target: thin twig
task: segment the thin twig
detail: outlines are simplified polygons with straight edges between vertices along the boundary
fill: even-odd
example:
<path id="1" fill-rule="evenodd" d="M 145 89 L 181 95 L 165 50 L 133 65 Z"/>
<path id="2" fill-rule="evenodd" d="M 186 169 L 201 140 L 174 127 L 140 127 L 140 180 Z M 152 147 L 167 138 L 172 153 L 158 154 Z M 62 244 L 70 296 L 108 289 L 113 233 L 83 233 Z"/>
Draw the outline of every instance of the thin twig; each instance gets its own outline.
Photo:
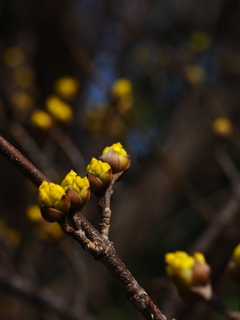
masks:
<path id="1" fill-rule="evenodd" d="M 112 187 L 112 183 L 110 186 L 104 194 L 104 195 L 99 197 L 98 202 L 99 207 L 100 211 L 100 224 L 99 222 L 100 230 L 100 234 L 107 239 L 108 239 L 110 227 L 111 212 L 110 203 L 110 199 L 113 192 Z"/>

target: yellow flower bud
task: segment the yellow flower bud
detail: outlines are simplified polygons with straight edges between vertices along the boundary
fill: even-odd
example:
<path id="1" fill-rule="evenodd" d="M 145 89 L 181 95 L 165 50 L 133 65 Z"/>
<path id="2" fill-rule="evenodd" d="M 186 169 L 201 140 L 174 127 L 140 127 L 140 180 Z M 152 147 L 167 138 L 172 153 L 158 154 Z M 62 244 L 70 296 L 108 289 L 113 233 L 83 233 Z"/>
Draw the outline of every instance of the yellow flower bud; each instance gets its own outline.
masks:
<path id="1" fill-rule="evenodd" d="M 210 272 L 210 267 L 206 264 L 204 256 L 200 253 L 195 253 L 192 257 L 185 252 L 181 251 L 178 251 L 174 253 L 167 253 L 165 256 L 165 261 L 167 264 L 166 270 L 168 275 L 177 287 L 181 296 L 185 299 L 190 299 L 196 296 L 196 294 L 201 295 L 207 296 L 208 299 L 211 294 L 211 290 L 209 282 Z"/>
<path id="2" fill-rule="evenodd" d="M 51 128 L 53 124 L 53 121 L 51 117 L 47 112 L 41 110 L 37 110 L 33 112 L 31 116 L 31 121 L 32 125 L 42 130 L 47 130 Z"/>
<path id="3" fill-rule="evenodd" d="M 96 193 L 100 193 L 105 191 L 110 185 L 112 181 L 112 172 L 111 168 L 109 164 L 100 160 L 98 160 L 94 158 L 93 157 L 90 163 L 87 167 L 87 174 L 90 185 L 91 190 Z"/>
<path id="4" fill-rule="evenodd" d="M 73 113 L 71 107 L 66 103 L 56 96 L 52 95 L 53 96 L 48 97 L 46 101 L 46 107 L 48 111 L 54 118 L 56 120 L 60 122 L 67 123 L 71 121 L 73 116 Z"/>
<path id="5" fill-rule="evenodd" d="M 111 166 L 113 173 L 116 173 L 126 171 L 130 166 L 130 157 L 125 150 L 120 142 L 118 142 L 109 147 L 107 147 L 103 150 L 101 158 L 102 161 L 106 162 Z"/>
<path id="6" fill-rule="evenodd" d="M 83 205 L 83 204 L 87 202 L 90 196 L 90 186 L 87 177 L 81 178 L 81 177 L 77 175 L 77 173 L 72 170 L 66 175 L 61 185 L 65 191 L 69 190 L 69 188 L 75 192 L 78 196 L 79 200 L 78 201 L 76 197 L 73 198 L 73 196 L 72 192 L 68 191 L 70 193 L 66 193 L 70 196 L 71 204 L 71 208 L 72 206 L 72 202 L 76 203 L 75 204 L 74 207 L 76 208 Z"/>
<path id="7" fill-rule="evenodd" d="M 39 204 L 43 218 L 49 222 L 54 222 L 59 220 L 68 212 L 70 205 L 70 201 L 66 194 L 65 193 L 64 189 L 59 185 L 49 182 L 44 181 L 40 186 L 39 189 L 39 193 L 38 198 Z"/>
<path id="8" fill-rule="evenodd" d="M 233 127 L 232 124 L 230 120 L 224 117 L 220 117 L 216 119 L 215 120 L 212 125 L 212 129 L 214 134 L 221 138 L 228 138 L 232 135 L 233 131 Z"/>

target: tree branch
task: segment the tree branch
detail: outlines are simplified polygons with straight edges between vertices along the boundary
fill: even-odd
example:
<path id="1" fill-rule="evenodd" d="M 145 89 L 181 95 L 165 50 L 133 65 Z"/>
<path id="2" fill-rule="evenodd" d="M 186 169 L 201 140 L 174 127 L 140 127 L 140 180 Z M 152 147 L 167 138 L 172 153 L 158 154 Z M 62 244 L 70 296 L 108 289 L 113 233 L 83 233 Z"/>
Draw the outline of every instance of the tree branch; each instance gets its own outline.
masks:
<path id="1" fill-rule="evenodd" d="M 150 320 L 166 320 L 166 317 L 164 316 L 145 291 L 137 282 L 121 260 L 117 254 L 111 242 L 107 238 L 100 235 L 100 234 L 79 211 L 73 215 L 73 221 L 75 225 L 75 228 L 68 225 L 66 221 L 60 221 L 59 224 L 66 233 L 72 237 L 86 250 L 90 252 L 96 260 L 100 261 L 109 271 L 117 282 L 128 299 L 137 310 L 142 313 L 145 319 Z M 0 151 L 7 159 L 12 164 L 38 187 L 44 181 L 49 181 L 39 170 L 16 149 L 2 137 L 0 135 Z"/>

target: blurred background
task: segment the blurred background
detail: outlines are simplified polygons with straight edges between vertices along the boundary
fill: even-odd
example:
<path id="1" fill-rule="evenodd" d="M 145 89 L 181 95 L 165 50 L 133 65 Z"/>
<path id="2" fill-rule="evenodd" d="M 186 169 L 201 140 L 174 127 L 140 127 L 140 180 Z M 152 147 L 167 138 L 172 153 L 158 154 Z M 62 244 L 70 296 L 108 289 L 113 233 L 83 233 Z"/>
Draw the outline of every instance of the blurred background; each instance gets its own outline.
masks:
<path id="1" fill-rule="evenodd" d="M 55 1 L 1 0 L 0 8 L 0 133 L 20 150 L 52 181 L 59 183 L 71 169 L 83 177 L 90 158 L 99 156 L 104 147 L 120 141 L 132 158 L 131 167 L 123 180 L 116 185 L 112 199 L 112 216 L 110 238 L 123 261 L 169 319 L 223 319 L 203 302 L 182 303 L 165 272 L 164 253 L 178 250 L 202 250 L 211 266 L 214 291 L 230 309 L 237 310 L 240 302 L 239 288 L 227 278 L 225 269 L 234 247 L 240 240 L 238 215 L 222 209 L 239 187 L 240 145 L 240 41 L 240 0 L 217 0 L 213 1 L 201 0 L 130 0 L 126 1 L 110 0 L 61 0 Z M 27 280 L 38 293 L 47 291 L 63 300 L 82 320 L 142 319 L 141 315 L 131 306 L 105 269 L 71 239 L 63 234 L 57 225 L 46 223 L 40 219 L 37 204 L 37 189 L 4 159 L 0 157 L 0 259 L 1 263 L 0 272 Z M 32 301 L 7 286 L 0 280 L 0 319 L 68 319 L 41 305 L 37 299 Z M 96 200 L 93 194 L 83 213 L 96 228 L 99 220 Z M 234 213 L 240 211 L 238 201 L 234 201 Z"/>

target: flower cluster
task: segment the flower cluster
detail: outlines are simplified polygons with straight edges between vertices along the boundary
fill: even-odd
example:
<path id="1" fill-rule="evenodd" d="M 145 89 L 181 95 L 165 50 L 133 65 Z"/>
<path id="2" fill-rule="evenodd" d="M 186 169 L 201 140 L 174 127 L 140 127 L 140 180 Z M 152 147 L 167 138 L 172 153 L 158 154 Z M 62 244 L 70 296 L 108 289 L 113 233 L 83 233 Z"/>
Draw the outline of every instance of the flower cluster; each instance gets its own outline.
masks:
<path id="1" fill-rule="evenodd" d="M 39 197 L 38 195 L 39 204 L 43 218 L 49 222 L 55 222 L 64 218 L 70 210 L 79 210 L 88 200 L 90 196 L 90 190 L 99 195 L 105 193 L 112 182 L 115 174 L 121 174 L 129 168 L 130 164 L 130 157 L 119 142 L 103 149 L 102 160 L 100 160 L 93 158 L 86 168 L 87 172 L 87 177 L 82 178 L 76 174 L 72 169 L 65 177 L 60 185 L 45 181 L 39 186 Z"/>
<path id="2" fill-rule="evenodd" d="M 73 117 L 73 111 L 70 105 L 66 100 L 70 100 L 75 97 L 79 89 L 80 85 L 79 80 L 73 77 L 67 76 L 62 76 L 55 81 L 54 85 L 54 89 L 55 93 L 47 97 L 45 103 L 45 110 L 34 110 L 31 114 L 30 119 L 33 126 L 39 129 L 44 130 L 48 130 L 53 127 L 57 123 L 64 124 L 68 124 L 72 121 Z"/>

